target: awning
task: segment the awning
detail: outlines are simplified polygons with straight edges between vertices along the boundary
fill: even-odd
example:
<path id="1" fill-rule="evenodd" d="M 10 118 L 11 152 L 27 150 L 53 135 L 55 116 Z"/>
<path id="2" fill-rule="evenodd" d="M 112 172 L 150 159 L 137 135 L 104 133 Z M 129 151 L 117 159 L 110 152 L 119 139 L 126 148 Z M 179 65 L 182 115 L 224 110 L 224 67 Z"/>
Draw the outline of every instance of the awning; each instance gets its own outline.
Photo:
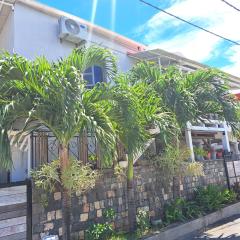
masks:
<path id="1" fill-rule="evenodd" d="M 199 69 L 205 69 L 210 68 L 209 66 L 205 65 L 193 60 L 187 58 L 183 56 L 179 53 L 171 53 L 167 51 L 160 49 L 150 49 L 152 50 L 147 50 L 134 53 L 128 53 L 128 56 L 140 61 L 151 61 L 156 63 L 160 66 L 166 67 L 170 65 L 175 65 L 180 68 L 187 71 L 193 71 Z M 226 73 L 226 74 L 229 79 L 230 84 L 229 84 L 232 89 L 240 89 L 240 78 L 230 74 Z"/>

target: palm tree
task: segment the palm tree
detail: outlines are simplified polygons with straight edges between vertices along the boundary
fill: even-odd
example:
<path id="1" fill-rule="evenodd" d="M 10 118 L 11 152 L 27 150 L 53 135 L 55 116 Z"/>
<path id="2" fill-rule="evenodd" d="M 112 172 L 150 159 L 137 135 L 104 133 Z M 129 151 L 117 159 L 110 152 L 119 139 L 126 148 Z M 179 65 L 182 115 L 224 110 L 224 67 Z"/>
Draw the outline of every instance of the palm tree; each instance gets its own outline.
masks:
<path id="1" fill-rule="evenodd" d="M 115 80 L 115 85 L 111 88 L 111 92 L 110 94 L 115 101 L 110 111 L 112 120 L 115 123 L 119 140 L 123 145 L 127 153 L 128 157 L 127 182 L 128 212 L 129 229 L 132 233 L 136 228 L 136 207 L 134 189 L 134 159 L 144 147 L 147 141 L 152 137 L 147 128 L 153 124 L 159 127 L 161 133 L 165 133 L 167 131 L 172 131 L 168 127 L 171 125 L 172 119 L 170 114 L 161 110 L 160 106 L 160 102 L 153 90 L 147 84 L 142 82 L 133 84 L 131 84 L 131 76 L 127 74 L 121 74 Z"/>
<path id="2" fill-rule="evenodd" d="M 225 119 L 233 128 L 237 128 L 238 116 L 238 104 L 229 92 L 228 80 L 226 74 L 214 69 L 207 69 L 199 70 L 189 73 L 184 73 L 172 66 L 162 70 L 157 65 L 147 62 L 142 62 L 133 67 L 131 74 L 133 83 L 141 81 L 149 84 L 156 92 L 162 103 L 162 108 L 173 113 L 175 116 L 178 123 L 181 128 L 185 128 L 187 122 L 201 121 L 207 118 L 209 114 L 217 114 L 221 119 Z"/>
<path id="3" fill-rule="evenodd" d="M 190 73 L 183 73 L 174 67 L 169 67 L 165 69 L 160 69 L 158 65 L 148 62 L 141 62 L 136 64 L 130 72 L 130 81 L 133 85 L 137 85 L 141 83 L 147 85 L 146 89 L 150 89 L 154 92 L 150 95 L 158 98 L 160 110 L 158 111 L 169 112 L 172 117 L 172 126 L 166 123 L 166 128 L 163 127 L 160 132 L 164 136 L 164 140 L 172 145 L 176 141 L 176 145 L 179 149 L 179 139 L 182 135 L 178 133 L 179 128 L 183 130 L 186 126 L 187 122 L 204 121 L 202 120 L 207 119 L 209 114 L 217 114 L 220 119 L 225 120 L 232 126 L 233 130 L 235 130 L 239 127 L 238 122 L 239 118 L 238 113 L 239 106 L 233 97 L 229 94 L 229 90 L 227 78 L 222 72 L 212 69 L 200 70 Z"/>
<path id="4" fill-rule="evenodd" d="M 14 55 L 5 54 L 1 56 L 0 65 L 0 80 L 1 84 L 0 109 L 1 113 L 0 124 L 0 147 L 1 151 L 0 160 L 1 165 L 8 169 L 11 165 L 11 156 L 9 140 L 7 134 L 8 130 L 12 129 L 17 120 L 24 118 L 25 122 L 21 132 L 30 132 L 42 126 L 47 127 L 54 135 L 59 143 L 60 173 L 69 167 L 69 157 L 68 146 L 70 141 L 75 135 L 79 135 L 86 129 L 94 132 L 97 140 L 104 153 L 110 155 L 114 151 L 116 135 L 114 127 L 111 122 L 106 110 L 107 102 L 103 103 L 102 95 L 106 96 L 107 92 L 100 92 L 108 89 L 97 86 L 92 89 L 87 88 L 83 78 L 83 74 L 85 70 L 94 65 L 101 66 L 106 77 L 111 80 L 115 76 L 116 70 L 116 64 L 115 59 L 109 51 L 99 47 L 91 46 L 91 47 L 74 50 L 68 57 L 61 59 L 57 62 L 53 63 L 48 62 L 45 58 L 39 58 L 34 61 L 29 61 L 24 58 Z M 70 195 L 69 190 L 63 187 L 62 197 L 63 217 L 63 239 L 66 240 L 70 239 Z"/>

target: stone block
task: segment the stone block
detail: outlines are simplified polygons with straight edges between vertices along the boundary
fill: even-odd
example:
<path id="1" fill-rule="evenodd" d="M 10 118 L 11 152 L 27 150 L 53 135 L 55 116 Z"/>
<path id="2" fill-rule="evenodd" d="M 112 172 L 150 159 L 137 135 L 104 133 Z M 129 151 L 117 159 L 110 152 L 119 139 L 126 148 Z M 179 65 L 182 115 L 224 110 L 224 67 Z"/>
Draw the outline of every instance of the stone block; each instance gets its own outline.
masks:
<path id="1" fill-rule="evenodd" d="M 59 228 L 58 233 L 59 236 L 62 236 L 62 228 L 63 227 Z"/>
<path id="2" fill-rule="evenodd" d="M 100 209 L 98 210 L 97 211 L 97 215 L 98 219 L 100 217 L 102 217 L 102 210 Z"/>
<path id="3" fill-rule="evenodd" d="M 55 211 L 50 211 L 52 212 L 48 212 L 47 215 L 47 221 L 50 221 L 55 219 Z"/>
<path id="4" fill-rule="evenodd" d="M 110 198 L 115 197 L 115 192 L 111 190 L 112 191 L 107 191 L 107 197 Z"/>
<path id="5" fill-rule="evenodd" d="M 122 197 L 119 197 L 118 200 L 118 204 L 121 205 L 123 204 L 123 200 Z"/>
<path id="6" fill-rule="evenodd" d="M 88 213 L 82 213 L 84 214 L 80 214 L 80 221 L 83 222 L 84 222 L 88 220 Z"/>
<path id="7" fill-rule="evenodd" d="M 44 226 L 44 230 L 45 232 L 53 229 L 54 228 L 54 224 L 51 222 L 49 223 L 45 223 Z"/>
<path id="8" fill-rule="evenodd" d="M 90 210 L 90 205 L 88 203 L 84 203 L 82 209 L 83 213 L 88 213 Z"/>
<path id="9" fill-rule="evenodd" d="M 100 203 L 100 208 L 104 208 L 105 207 L 104 202 L 104 200 L 99 201 Z"/>
<path id="10" fill-rule="evenodd" d="M 80 240 L 84 240 L 84 231 L 80 231 L 79 234 L 79 238 Z"/>
<path id="11" fill-rule="evenodd" d="M 98 201 L 93 203 L 95 204 L 94 205 L 95 209 L 100 209 L 100 202 Z"/>
<path id="12" fill-rule="evenodd" d="M 54 195 L 54 200 L 57 200 L 55 201 L 60 200 L 61 200 L 61 192 L 55 192 Z"/>
<path id="13" fill-rule="evenodd" d="M 56 219 L 62 219 L 62 210 L 56 210 Z"/>

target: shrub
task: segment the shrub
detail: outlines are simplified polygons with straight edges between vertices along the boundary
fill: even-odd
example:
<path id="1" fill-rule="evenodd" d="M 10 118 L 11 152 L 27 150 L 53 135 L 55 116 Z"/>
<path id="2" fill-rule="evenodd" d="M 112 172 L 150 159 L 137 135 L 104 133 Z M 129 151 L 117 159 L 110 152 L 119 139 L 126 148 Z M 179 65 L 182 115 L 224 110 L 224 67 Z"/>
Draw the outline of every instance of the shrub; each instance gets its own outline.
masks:
<path id="1" fill-rule="evenodd" d="M 181 198 L 177 198 L 176 200 L 166 206 L 165 211 L 165 223 L 167 224 L 180 221 L 185 221 L 185 220 L 194 218 L 198 217 L 203 214 L 202 213 L 201 210 L 195 201 L 186 201 L 185 199 Z"/>
<path id="2" fill-rule="evenodd" d="M 149 231 L 150 226 L 150 222 L 149 213 L 146 211 L 142 210 L 138 210 L 137 217 L 136 216 L 137 224 L 138 232 L 140 236 L 144 234 L 148 229 Z"/>
<path id="3" fill-rule="evenodd" d="M 221 190 L 220 187 L 212 185 L 208 185 L 206 188 L 202 187 L 197 188 L 195 192 L 195 196 L 197 204 L 199 205 L 204 212 L 209 212 L 220 209 L 222 207 L 223 201 L 223 197 L 221 193 L 222 192 L 222 188 Z"/>
<path id="4" fill-rule="evenodd" d="M 109 209 L 105 209 L 103 212 L 103 216 L 106 221 L 110 221 L 114 220 L 116 216 L 116 211 L 115 213 L 114 209 L 110 208 Z"/>
<path id="5" fill-rule="evenodd" d="M 188 219 L 199 217 L 202 213 L 201 209 L 199 207 L 196 202 L 192 201 L 186 201 L 185 199 L 181 198 L 177 198 L 176 200 L 169 204 L 167 206 L 165 209 L 165 223 L 167 224 L 177 222 L 182 222 Z"/>
<path id="6" fill-rule="evenodd" d="M 60 176 L 60 160 L 55 160 L 50 163 L 42 165 L 38 170 L 35 170 L 31 173 L 36 186 L 37 187 L 42 189 L 48 192 L 53 192 L 56 190 L 56 186 L 63 187 L 69 190 L 70 194 L 76 192 L 81 193 L 90 189 L 94 187 L 96 179 L 100 176 L 99 172 L 96 170 L 92 170 L 91 166 L 82 164 L 81 162 L 75 159 L 70 159 L 70 163 L 68 167 L 62 172 L 62 176 Z"/>
<path id="7" fill-rule="evenodd" d="M 235 202 L 237 199 L 237 194 L 232 190 L 225 189 L 222 193 L 224 201 L 223 199 L 223 203 L 227 204 L 228 203 Z"/>
<path id="8" fill-rule="evenodd" d="M 186 164 L 185 173 L 186 176 L 204 176 L 203 164 L 198 162 L 191 162 Z"/>
<path id="9" fill-rule="evenodd" d="M 187 201 L 183 208 L 184 214 L 184 216 L 188 219 L 190 219 L 198 217 L 202 215 L 202 211 L 201 210 L 195 201 Z"/>
<path id="10" fill-rule="evenodd" d="M 93 224 L 86 232 L 86 239 L 89 240 L 103 240 L 108 239 L 112 236 L 113 232 L 112 224 L 109 222 L 114 220 L 116 216 L 116 212 L 112 208 L 106 209 L 105 210 L 103 213 L 104 220 L 107 222 L 103 223 Z"/>
<path id="11" fill-rule="evenodd" d="M 206 187 L 200 187 L 195 191 L 195 195 L 196 201 L 200 207 L 201 207 L 204 212 L 209 212 L 220 209 L 221 208 L 223 204 L 227 204 L 236 201 L 237 196 L 235 192 L 231 190 L 225 189 L 219 186 L 213 185 L 209 185 Z"/>
<path id="12" fill-rule="evenodd" d="M 107 223 L 100 223 L 96 224 L 93 224 L 86 232 L 86 240 L 104 240 L 109 238 L 113 232 L 113 229 L 111 224 Z"/>
<path id="13" fill-rule="evenodd" d="M 182 198 L 177 198 L 176 200 L 171 203 L 166 205 L 164 214 L 165 216 L 165 223 L 167 224 L 174 223 L 172 222 L 184 221 L 186 219 L 184 215 L 183 208 L 184 205 L 186 205 L 186 201 Z"/>

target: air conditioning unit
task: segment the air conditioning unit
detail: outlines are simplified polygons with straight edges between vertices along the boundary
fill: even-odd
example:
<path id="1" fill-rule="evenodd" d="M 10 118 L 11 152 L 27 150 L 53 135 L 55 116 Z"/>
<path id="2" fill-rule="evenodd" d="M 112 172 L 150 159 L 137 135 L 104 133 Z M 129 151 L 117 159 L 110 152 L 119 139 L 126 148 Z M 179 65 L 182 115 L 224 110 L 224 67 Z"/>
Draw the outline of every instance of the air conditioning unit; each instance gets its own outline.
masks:
<path id="1" fill-rule="evenodd" d="M 87 26 L 69 18 L 63 17 L 62 16 L 59 20 L 59 38 L 62 40 L 64 40 L 72 42 L 76 44 L 81 44 L 79 43 L 83 42 L 87 40 L 88 29 Z"/>

